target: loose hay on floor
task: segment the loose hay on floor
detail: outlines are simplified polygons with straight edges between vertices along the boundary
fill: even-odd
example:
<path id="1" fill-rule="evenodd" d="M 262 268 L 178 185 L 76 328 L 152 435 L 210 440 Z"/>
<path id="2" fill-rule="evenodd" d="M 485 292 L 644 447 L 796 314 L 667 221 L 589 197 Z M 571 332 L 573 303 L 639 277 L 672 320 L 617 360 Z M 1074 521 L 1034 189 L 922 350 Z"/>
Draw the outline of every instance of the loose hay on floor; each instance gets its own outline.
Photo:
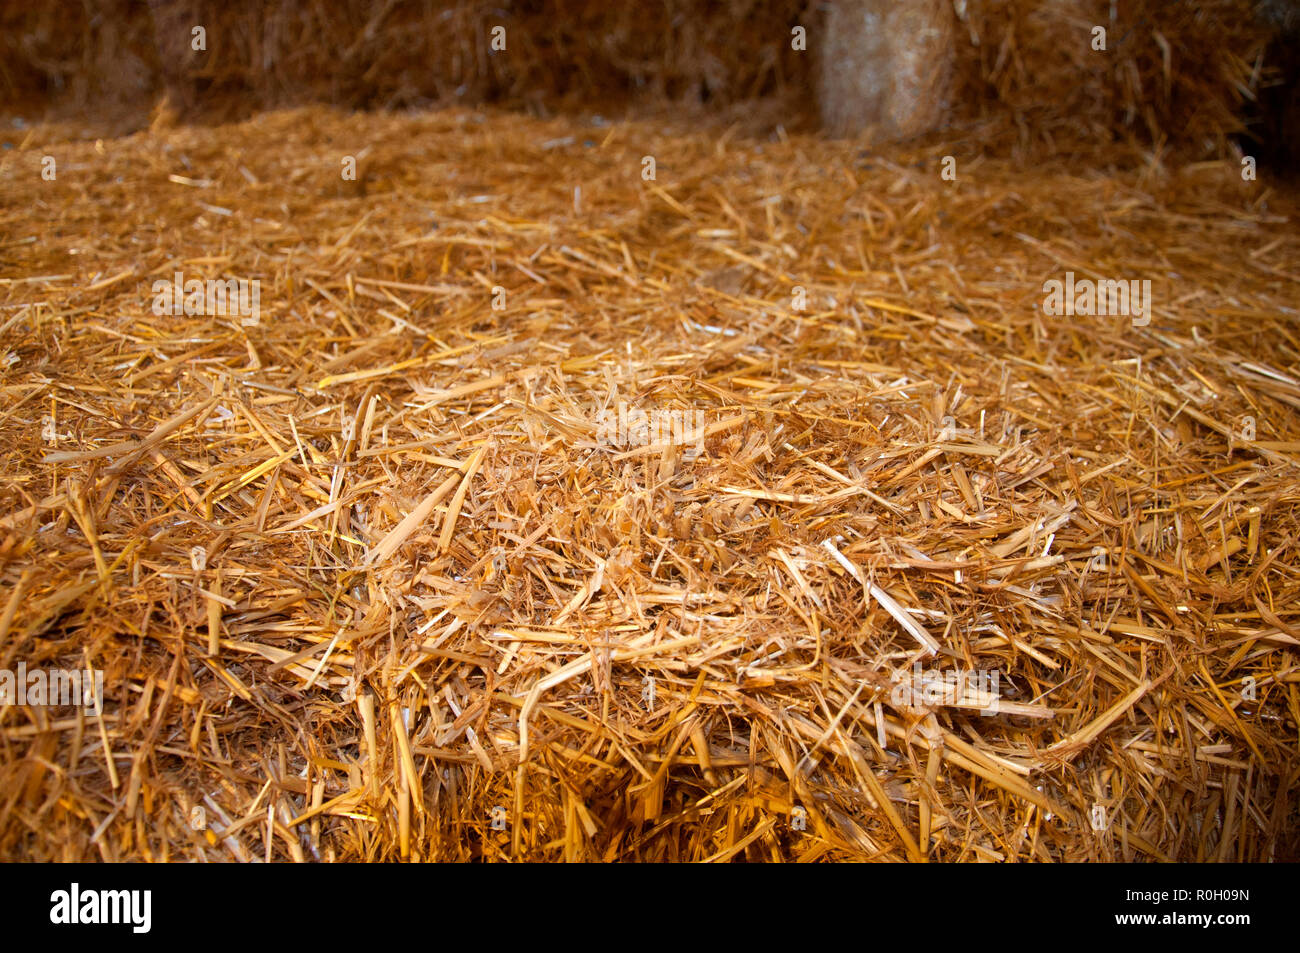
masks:
<path id="1" fill-rule="evenodd" d="M 91 143 L 42 127 L 0 156 L 0 579 L 0 666 L 93 667 L 106 672 L 103 714 L 9 706 L 0 717 L 0 855 L 7 859 L 1269 860 L 1297 857 L 1298 616 L 1297 245 L 1294 205 L 1226 162 L 1167 169 L 1149 155 L 1103 176 L 961 156 L 956 184 L 938 176 L 945 147 L 880 156 L 805 136 L 758 142 L 714 128 L 532 120 L 510 115 L 349 116 L 314 109 Z M 1043 283 L 1065 274 L 1153 281 L 1152 321 L 1044 315 Z M 261 320 L 153 313 L 153 281 L 185 277 L 260 279 Z M 702 413 L 705 449 L 603 441 L 599 412 Z M 997 673 L 998 712 L 977 691 L 916 696 L 939 670 Z M 358 182 L 340 181 L 342 156 L 361 155 Z M 41 156 L 57 157 L 58 180 L 40 182 Z M 643 156 L 657 157 L 657 180 L 642 180 Z"/>

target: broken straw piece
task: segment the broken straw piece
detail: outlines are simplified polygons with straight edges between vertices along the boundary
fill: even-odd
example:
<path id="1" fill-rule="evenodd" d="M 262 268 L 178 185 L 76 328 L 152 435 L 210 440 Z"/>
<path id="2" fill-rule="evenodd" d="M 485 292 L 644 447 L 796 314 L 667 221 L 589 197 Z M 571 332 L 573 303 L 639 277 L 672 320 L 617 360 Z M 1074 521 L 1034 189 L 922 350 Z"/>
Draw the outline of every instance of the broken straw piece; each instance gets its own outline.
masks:
<path id="1" fill-rule="evenodd" d="M 937 654 L 940 647 L 938 642 L 902 607 L 885 590 L 863 577 L 858 568 L 839 552 L 831 539 L 825 539 L 822 545 L 848 573 L 860 582 L 869 595 L 932 654 Z"/>

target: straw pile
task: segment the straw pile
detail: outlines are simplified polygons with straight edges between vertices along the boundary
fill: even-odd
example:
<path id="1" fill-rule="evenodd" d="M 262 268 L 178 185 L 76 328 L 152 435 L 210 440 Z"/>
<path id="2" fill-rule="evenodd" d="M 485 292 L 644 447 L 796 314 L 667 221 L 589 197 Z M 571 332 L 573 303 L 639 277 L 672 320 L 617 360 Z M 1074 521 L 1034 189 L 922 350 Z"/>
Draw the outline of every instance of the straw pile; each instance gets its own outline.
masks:
<path id="1" fill-rule="evenodd" d="M 1130 153 L 1108 177 L 1046 161 L 1030 173 L 967 140 L 956 183 L 939 178 L 946 142 L 873 155 L 810 135 L 753 140 L 695 118 L 623 124 L 450 111 L 417 117 L 345 115 L 318 106 L 217 128 L 160 129 L 117 140 L 82 142 L 80 126 L 28 129 L 0 154 L 0 381 L 0 667 L 98 667 L 107 677 L 103 713 L 13 706 L 0 713 L 0 855 L 6 859 L 865 860 L 1297 859 L 1300 604 L 1296 202 L 1224 161 L 1172 169 Z M 1044 281 L 1075 276 L 1151 279 L 1152 320 L 1045 315 Z M 261 320 L 154 312 L 154 281 L 258 278 Z M 603 437 L 601 410 L 703 415 L 703 451 Z M 934 685 L 952 671 L 996 673 L 998 707 L 989 693 Z M 342 156 L 360 158 L 357 181 L 340 180 Z M 57 158 L 57 180 L 40 179 L 44 155 Z"/>

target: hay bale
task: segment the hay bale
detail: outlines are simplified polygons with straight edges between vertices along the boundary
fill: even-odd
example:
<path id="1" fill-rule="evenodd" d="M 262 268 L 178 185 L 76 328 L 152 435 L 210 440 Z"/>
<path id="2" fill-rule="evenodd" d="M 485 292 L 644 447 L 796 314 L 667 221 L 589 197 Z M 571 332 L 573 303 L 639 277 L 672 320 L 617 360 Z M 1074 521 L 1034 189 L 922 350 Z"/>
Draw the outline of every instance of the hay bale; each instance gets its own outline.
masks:
<path id="1" fill-rule="evenodd" d="M 63 0 L 42 3 L 0 2 L 0 101 L 12 108 L 43 112 L 52 102 L 59 101 L 83 113 L 93 110 L 115 113 L 153 99 L 158 66 L 144 0 L 103 0 L 94 4 Z"/>
<path id="2" fill-rule="evenodd" d="M 739 0 L 705 6 L 691 0 L 661 0 L 633 7 L 582 0 L 540 0 L 502 5 L 481 0 L 438 0 L 377 6 L 364 0 L 268 0 L 230 4 L 215 0 L 152 0 L 169 97 L 191 117 L 246 116 L 261 108 L 323 101 L 355 108 L 395 108 L 494 103 L 544 112 L 559 109 L 620 107 L 630 102 L 708 104 L 714 107 L 803 89 L 808 59 L 789 48 L 790 23 L 797 22 L 803 0 Z M 195 23 L 207 26 L 210 50 L 197 56 L 189 48 L 189 31 Z M 505 50 L 493 49 L 491 30 L 504 27 Z"/>
<path id="3" fill-rule="evenodd" d="M 0 89 L 7 101 L 96 115 L 133 102 L 146 115 L 159 88 L 181 119 L 209 121 L 245 118 L 262 109 L 314 102 L 374 110 L 491 102 L 543 114 L 554 111 L 650 111 L 683 105 L 728 111 L 751 127 L 810 128 L 818 117 L 803 106 L 817 85 L 821 119 L 832 133 L 872 130 L 878 138 L 903 138 L 957 124 L 992 121 L 1004 131 L 983 147 L 1032 155 L 1064 152 L 1097 160 L 1117 142 L 1169 143 L 1191 159 L 1227 154 L 1235 135 L 1286 144 L 1298 122 L 1271 118 L 1295 113 L 1283 93 L 1295 85 L 1291 63 L 1300 5 L 1294 0 L 1138 0 L 1120 5 L 1098 0 L 841 0 L 824 11 L 804 0 L 657 0 L 631 7 L 588 0 L 530 0 L 498 5 L 486 0 L 413 0 L 375 5 L 364 0 L 118 0 L 92 5 L 64 0 L 42 5 L 0 0 Z M 791 49 L 791 27 L 808 30 L 809 52 Z M 199 24 L 207 29 L 207 51 L 191 50 L 191 30 Z M 506 27 L 508 50 L 490 50 L 489 30 Z M 1090 47 L 1094 28 L 1107 29 L 1107 49 Z"/>
<path id="4" fill-rule="evenodd" d="M 935 128 L 944 117 L 953 56 L 953 8 L 948 0 L 837 0 L 827 9 L 819 77 L 819 103 L 825 128 L 834 135 L 846 135 L 868 130 L 882 138 L 906 138 Z"/>
<path id="5" fill-rule="evenodd" d="M 1255 17 L 1255 0 L 1200 0 L 1196 1 L 1140 0 L 1118 5 L 1105 0 L 982 0 L 967 4 L 956 52 L 954 103 L 957 120 L 991 119 L 1008 125 L 1007 141 L 1027 155 L 1040 151 L 1095 157 L 1121 142 L 1176 145 L 1189 160 L 1228 154 L 1232 137 L 1244 132 L 1247 107 L 1274 75 L 1265 49 L 1277 28 Z M 1093 49 L 1093 31 L 1100 26 L 1106 31 L 1104 49 Z"/>

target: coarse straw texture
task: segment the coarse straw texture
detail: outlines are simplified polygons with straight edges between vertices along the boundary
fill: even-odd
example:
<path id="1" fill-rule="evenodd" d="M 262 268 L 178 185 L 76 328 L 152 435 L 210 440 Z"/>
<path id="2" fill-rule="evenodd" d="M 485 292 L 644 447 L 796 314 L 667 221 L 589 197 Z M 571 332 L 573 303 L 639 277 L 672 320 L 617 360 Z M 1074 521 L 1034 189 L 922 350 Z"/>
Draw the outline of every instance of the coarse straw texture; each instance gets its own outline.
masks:
<path id="1" fill-rule="evenodd" d="M 965 138 L 956 182 L 940 177 L 950 141 L 875 154 L 809 135 L 754 139 L 696 118 L 618 123 L 451 110 L 424 116 L 347 115 L 315 106 L 214 128 L 171 128 L 93 143 L 68 126 L 36 126 L 0 158 L 0 665 L 103 670 L 102 712 L 14 705 L 0 710 L 0 858 L 50 860 L 1297 860 L 1300 384 L 1296 202 L 1228 161 L 1168 167 L 1157 152 L 1119 154 L 1107 175 L 1045 160 L 1031 169 L 982 155 L 979 128 Z M 1150 279 L 1146 318 L 1046 314 L 1047 281 Z M 182 279 L 260 281 L 260 313 L 172 313 L 161 290 Z M 346 156 L 359 158 L 357 180 L 340 180 Z"/>

